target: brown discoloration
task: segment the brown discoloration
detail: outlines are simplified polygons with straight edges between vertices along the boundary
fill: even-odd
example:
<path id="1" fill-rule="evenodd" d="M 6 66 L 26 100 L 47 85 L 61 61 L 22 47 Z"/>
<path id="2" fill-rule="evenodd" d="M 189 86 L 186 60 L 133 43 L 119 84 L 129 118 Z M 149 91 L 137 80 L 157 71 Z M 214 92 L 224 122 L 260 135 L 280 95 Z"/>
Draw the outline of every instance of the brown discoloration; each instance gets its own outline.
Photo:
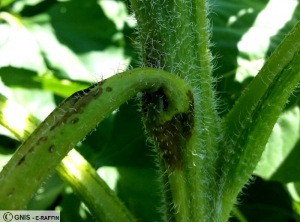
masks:
<path id="1" fill-rule="evenodd" d="M 48 150 L 50 153 L 53 153 L 54 149 L 54 145 L 51 145 Z"/>
<path id="2" fill-rule="evenodd" d="M 68 111 L 58 120 L 56 121 L 50 129 L 50 131 L 54 130 L 57 127 L 61 125 L 63 124 L 61 123 L 66 123 L 69 118 L 73 115 L 79 113 L 79 114 L 84 112 L 83 111 L 82 107 L 78 106 L 78 103 L 84 99 L 80 99 L 82 100 L 78 100 L 77 103 L 74 104 L 72 108 L 71 106 Z M 81 104 L 81 105 L 85 106 L 87 102 L 88 101 L 86 101 Z"/>
<path id="3" fill-rule="evenodd" d="M 107 80 L 103 80 L 99 82 L 98 81 L 95 85 L 94 83 L 94 87 L 98 86 L 99 87 L 103 85 L 106 81 Z"/>
<path id="4" fill-rule="evenodd" d="M 42 137 L 38 140 L 36 144 L 38 145 L 42 142 L 48 141 L 47 140 L 47 136 L 43 136 L 45 137 Z"/>
<path id="5" fill-rule="evenodd" d="M 75 118 L 71 120 L 70 123 L 72 124 L 76 124 L 79 120 L 79 118 Z"/>
<path id="6" fill-rule="evenodd" d="M 171 120 L 163 122 L 157 121 L 159 117 L 163 112 L 167 111 L 169 104 L 166 97 L 163 93 L 163 89 L 160 89 L 156 92 L 151 94 L 149 93 L 144 93 L 142 99 L 142 112 L 144 120 L 145 127 L 148 133 L 152 138 L 156 146 L 158 147 L 163 158 L 172 170 L 177 169 L 181 169 L 182 165 L 182 153 L 188 141 L 191 137 L 193 133 L 194 123 L 194 101 L 192 92 L 188 91 L 186 94 L 189 101 L 189 108 L 186 112 L 182 113 L 178 113 L 173 116 Z"/>
<path id="7" fill-rule="evenodd" d="M 88 88 L 83 90 L 81 90 L 72 94 L 71 97 L 68 98 L 73 98 L 78 100 L 74 103 L 74 104 L 81 98 L 88 95 L 90 91 L 91 91 L 95 88 L 97 88 L 95 87 L 102 88 L 99 86 L 102 86 L 104 84 L 105 80 L 101 81 L 97 83 L 94 84 Z"/>
<path id="8" fill-rule="evenodd" d="M 148 105 L 152 104 L 151 103 L 151 98 L 152 100 L 151 94 L 147 92 L 143 92 L 142 97 L 142 104 L 141 109 L 143 117 L 146 118 L 147 116 L 148 109 Z"/>
<path id="9" fill-rule="evenodd" d="M 58 120 L 51 126 L 50 131 L 54 130 L 54 129 L 59 126 L 63 124 L 61 123 L 66 123 L 69 118 L 73 115 L 78 113 L 79 114 L 83 113 L 84 111 L 84 107 L 88 105 L 93 99 L 96 99 L 102 94 L 103 90 L 101 86 L 106 81 L 102 81 L 97 83 L 86 89 L 76 92 L 73 94 L 59 105 L 60 108 L 64 107 L 64 110 L 68 110 L 64 113 L 63 117 Z M 51 118 L 55 120 L 55 115 L 53 112 L 52 115 L 48 118 Z M 49 120 L 49 122 L 53 122 L 53 120 Z"/>
<path id="10" fill-rule="evenodd" d="M 25 160 L 25 156 L 23 156 L 18 162 L 17 164 L 18 166 L 22 164 Z"/>
<path id="11" fill-rule="evenodd" d="M 50 131 L 54 130 L 54 129 L 63 123 L 65 123 L 70 116 L 74 114 L 74 111 L 69 112 L 71 111 L 67 111 L 62 118 L 58 120 L 51 126 Z M 77 111 L 77 110 L 75 111 L 76 113 Z"/>
<path id="12" fill-rule="evenodd" d="M 154 141 L 157 146 L 160 150 L 162 156 L 168 164 L 169 165 L 173 168 L 180 169 L 182 164 L 182 149 L 184 145 L 182 142 L 182 137 L 180 133 L 181 130 L 182 132 L 181 125 L 181 124 L 175 117 L 171 120 L 166 122 L 156 127 L 151 130 L 151 135 L 154 139 Z"/>
<path id="13" fill-rule="evenodd" d="M 31 147 L 29 150 L 30 153 L 33 153 L 34 151 L 34 147 Z"/>
<path id="14" fill-rule="evenodd" d="M 66 103 L 67 105 L 68 106 L 73 106 L 80 98 L 78 95 L 77 97 L 78 93 L 79 92 L 76 92 L 74 93 L 69 97 L 59 104 L 58 107 L 64 107 Z"/>
<path id="15" fill-rule="evenodd" d="M 94 99 L 98 98 L 102 93 L 103 90 L 102 87 L 99 87 L 98 90 L 97 88 L 93 94 Z"/>
<path id="16" fill-rule="evenodd" d="M 153 112 L 157 115 L 158 113 L 158 111 L 166 111 L 168 107 L 168 101 L 165 95 L 164 96 L 163 88 L 160 88 L 154 93 L 143 92 L 142 101 L 142 112 L 144 116 L 146 116 L 148 111 Z"/>
<path id="17" fill-rule="evenodd" d="M 106 87 L 106 92 L 110 92 L 114 89 L 112 87 Z"/>

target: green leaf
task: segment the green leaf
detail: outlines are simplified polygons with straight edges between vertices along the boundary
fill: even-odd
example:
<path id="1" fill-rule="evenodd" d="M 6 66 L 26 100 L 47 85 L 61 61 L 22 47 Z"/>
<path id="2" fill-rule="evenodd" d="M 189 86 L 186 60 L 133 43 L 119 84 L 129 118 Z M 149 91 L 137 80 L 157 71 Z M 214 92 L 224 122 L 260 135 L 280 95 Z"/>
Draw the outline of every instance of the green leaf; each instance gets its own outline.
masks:
<path id="1" fill-rule="evenodd" d="M 85 52 L 94 51 L 100 51 L 106 48 L 107 46 L 112 44 L 112 37 L 117 31 L 115 24 L 110 20 L 106 17 L 101 7 L 97 2 L 93 0 L 79 1 L 67 1 L 56 4 L 48 11 L 50 18 L 51 24 L 55 31 L 55 33 L 60 42 L 66 44 L 76 53 L 80 54 Z"/>
<path id="2" fill-rule="evenodd" d="M 275 182 L 267 182 L 259 177 L 255 177 L 243 190 L 243 196 L 239 198 L 237 206 L 240 211 L 247 220 L 249 222 L 276 222 L 299 221 L 299 216 L 295 215 L 293 208 L 293 202 L 285 188 L 281 183 Z M 237 218 L 232 218 L 229 222 L 238 222 Z"/>
<path id="3" fill-rule="evenodd" d="M 0 57 L 1 59 L 0 66 L 12 66 L 25 68 L 42 73 L 49 69 L 55 72 L 53 73 L 62 78 L 69 78 L 84 81 L 90 81 L 95 82 L 119 72 L 115 69 L 126 69 L 130 59 L 124 52 L 125 41 L 121 31 L 116 29 L 115 23 L 107 18 L 102 9 L 106 5 L 102 6 L 95 1 L 68 1 L 66 2 L 57 2 L 43 5 L 43 1 L 35 6 L 30 6 L 24 8 L 20 13 L 24 13 L 26 18 L 14 16 L 6 12 L 2 12 L 0 18 L 7 22 L 0 25 L 0 31 L 6 34 L 1 36 L 0 42 L 5 47 L 2 47 Z M 124 23 L 126 19 L 124 15 L 118 19 L 118 23 Z M 124 4 L 117 4 L 119 9 L 124 11 Z M 18 56 L 14 56 L 13 52 L 18 52 Z M 22 42 L 17 40 L 22 36 Z M 30 57 L 27 56 L 30 51 Z M 31 7 L 32 11 L 28 10 Z"/>
<path id="4" fill-rule="evenodd" d="M 29 202 L 26 209 L 29 210 L 46 210 L 50 208 L 55 202 L 60 195 L 62 195 L 65 185 L 61 179 L 60 179 L 56 173 L 52 173 L 50 176 L 38 190 L 36 193 Z"/>
<path id="5" fill-rule="evenodd" d="M 234 71 L 233 74 L 234 74 L 238 66 L 237 58 L 240 52 L 238 46 L 244 35 L 253 27 L 256 19 L 260 12 L 267 6 L 268 0 L 256 0 L 252 1 L 244 0 L 235 0 L 223 1 L 219 0 L 214 4 L 210 7 L 212 12 L 211 17 L 213 24 L 212 42 L 215 43 L 215 47 L 212 47 L 213 52 L 215 55 L 219 55 L 216 59 L 218 67 L 216 71 L 218 75 L 222 75 L 229 72 Z M 255 29 L 258 31 L 263 29 L 259 29 Z M 255 44 L 255 38 L 254 41 Z"/>
<path id="6" fill-rule="evenodd" d="M 2 0 L 0 1 L 1 5 L 0 3 L 0 8 L 4 7 L 10 4 L 16 0 Z"/>
<path id="7" fill-rule="evenodd" d="M 66 222 L 75 222 L 73 221 L 80 222 L 86 222 L 93 221 L 93 217 L 83 208 L 82 203 L 73 193 L 69 192 L 63 196 L 63 197 L 59 204 L 59 208 L 61 217 L 61 221 Z"/>
<path id="8" fill-rule="evenodd" d="M 284 5 L 277 1 L 271 0 L 256 0 L 252 1 L 246 0 L 231 0 L 227 1 L 219 1 L 211 6 L 211 17 L 213 26 L 212 31 L 212 42 L 214 46 L 210 48 L 215 56 L 216 69 L 214 73 L 219 79 L 217 86 L 221 100 L 221 105 L 219 111 L 222 116 L 226 114 L 240 95 L 242 90 L 249 84 L 251 79 L 255 76 L 265 61 L 280 43 L 285 36 L 300 19 L 300 15 L 299 4 L 295 1 L 286 1 Z M 280 16 L 273 12 L 284 7 L 280 12 Z"/>
<path id="9" fill-rule="evenodd" d="M 24 25 L 23 20 L 7 12 L 0 12 L 0 20 L 6 21 L 0 24 L 0 30 L 2 34 L 0 41 L 1 48 L 0 59 L 0 67 L 7 66 L 11 66 L 20 67 L 32 70 L 36 70 L 38 72 L 42 72 L 46 69 L 46 65 L 41 55 L 39 44 L 37 42 L 32 36 L 32 35 Z M 31 52 L 29 57 L 28 52 Z M 22 39 L 22 41 L 19 40 Z"/>
<path id="10" fill-rule="evenodd" d="M 156 171 L 152 169 L 143 168 L 121 167 L 117 167 L 120 177 L 117 183 L 117 187 L 116 188 L 118 196 L 123 200 L 125 204 L 128 208 L 135 216 L 140 221 L 150 222 L 157 221 L 162 221 L 161 214 L 160 216 L 159 210 L 162 206 L 162 192 Z"/>
<path id="11" fill-rule="evenodd" d="M 300 174 L 294 172 L 300 171 L 300 166 L 299 161 L 300 155 L 299 142 L 298 142 L 300 133 L 299 128 L 300 115 L 298 106 L 284 112 L 281 116 L 277 122 L 274 127 L 268 143 L 259 163 L 254 173 L 255 174 L 260 176 L 266 180 L 274 180 L 286 183 L 294 181 L 300 181 Z"/>
<path id="12" fill-rule="evenodd" d="M 18 87 L 18 88 L 35 89 L 41 89 L 52 92 L 65 98 L 69 96 L 75 92 L 86 88 L 90 86 L 88 83 L 72 82 L 68 80 L 59 79 L 50 72 L 49 71 L 41 75 L 39 75 L 34 71 L 22 68 L 8 67 L 0 67 L 0 73 L 1 79 L 5 85 L 11 88 Z"/>

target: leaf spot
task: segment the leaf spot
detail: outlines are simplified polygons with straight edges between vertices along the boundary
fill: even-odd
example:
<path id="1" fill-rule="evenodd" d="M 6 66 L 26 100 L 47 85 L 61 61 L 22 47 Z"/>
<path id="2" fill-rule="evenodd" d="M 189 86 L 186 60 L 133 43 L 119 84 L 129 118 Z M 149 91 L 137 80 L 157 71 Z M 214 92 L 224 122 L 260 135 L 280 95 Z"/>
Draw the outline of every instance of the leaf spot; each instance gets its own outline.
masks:
<path id="1" fill-rule="evenodd" d="M 51 145 L 48 150 L 51 154 L 54 150 L 54 145 Z"/>
<path id="2" fill-rule="evenodd" d="M 109 92 L 111 92 L 113 89 L 110 87 L 106 87 L 106 91 Z"/>
<path id="3" fill-rule="evenodd" d="M 25 156 L 24 156 L 18 161 L 17 165 L 21 165 L 25 160 Z"/>
<path id="4" fill-rule="evenodd" d="M 93 97 L 97 98 L 98 97 L 101 95 L 103 90 L 102 87 L 98 87 L 100 88 L 97 88 L 95 92 L 93 93 Z"/>
<path id="5" fill-rule="evenodd" d="M 79 118 L 75 118 L 71 120 L 71 124 L 76 124 L 79 120 Z"/>

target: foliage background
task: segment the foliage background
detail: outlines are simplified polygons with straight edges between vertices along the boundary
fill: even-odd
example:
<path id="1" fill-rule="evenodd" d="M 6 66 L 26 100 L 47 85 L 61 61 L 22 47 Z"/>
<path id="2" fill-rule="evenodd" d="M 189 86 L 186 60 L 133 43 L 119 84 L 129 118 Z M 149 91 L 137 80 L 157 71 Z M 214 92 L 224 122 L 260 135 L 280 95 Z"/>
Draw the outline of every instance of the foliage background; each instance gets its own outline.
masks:
<path id="1" fill-rule="evenodd" d="M 76 91 L 83 89 L 100 80 L 128 68 L 138 66 L 138 51 L 134 46 L 136 37 L 134 29 L 135 21 L 131 15 L 129 2 L 110 0 L 60 0 L 2 0 L 0 12 L 0 93 L 21 104 L 33 114 L 42 120 L 64 99 Z M 268 57 L 288 32 L 300 18 L 299 0 L 214 0 L 211 4 L 209 17 L 212 25 L 212 51 L 215 58 L 215 74 L 217 81 L 216 88 L 218 92 L 220 117 L 225 115 Z M 140 221 L 159 221 L 160 188 L 153 153 L 144 134 L 137 98 L 133 98 L 100 123 L 97 129 L 75 148 L 97 169 L 99 173 Z M 256 178 L 248 183 L 239 199 L 236 218 L 232 217 L 229 221 L 270 221 L 274 222 L 293 221 L 300 221 L 300 179 L 298 159 L 300 158 L 299 121 L 300 116 L 298 94 L 296 90 L 274 128 L 265 152 L 255 172 Z M 91 221 L 92 217 L 70 188 L 61 181 L 54 172 L 39 190 L 28 205 L 28 209 L 61 209 L 62 221 Z M 8 131 L 1 127 L 0 140 L 0 166 L 3 166 L 20 144 Z"/>

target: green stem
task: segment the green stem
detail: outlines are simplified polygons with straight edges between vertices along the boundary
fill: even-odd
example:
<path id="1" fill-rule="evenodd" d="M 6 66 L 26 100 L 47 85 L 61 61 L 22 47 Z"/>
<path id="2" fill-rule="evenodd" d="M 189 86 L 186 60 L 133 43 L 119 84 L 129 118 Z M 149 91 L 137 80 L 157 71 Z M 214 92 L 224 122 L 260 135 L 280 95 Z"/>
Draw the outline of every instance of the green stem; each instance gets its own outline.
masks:
<path id="1" fill-rule="evenodd" d="M 221 209 L 220 202 L 215 202 L 216 198 L 215 195 L 218 188 L 218 179 L 215 172 L 218 149 L 217 140 L 219 133 L 219 121 L 215 106 L 215 98 L 213 86 L 213 79 L 211 75 L 211 56 L 209 50 L 209 35 L 207 15 L 207 6 L 205 0 L 175 1 L 154 0 L 148 1 L 130 0 L 137 19 L 141 54 L 141 59 L 144 66 L 153 67 L 163 69 L 176 75 L 188 81 L 192 87 L 192 93 L 194 101 L 193 107 L 194 111 L 193 126 L 191 133 L 191 137 L 187 139 L 182 149 L 183 161 L 182 172 L 167 172 L 168 167 L 161 162 L 161 171 L 172 174 L 172 179 L 165 178 L 170 184 L 165 190 L 166 193 L 170 191 L 175 195 L 175 191 L 180 183 L 182 185 L 180 190 L 182 197 L 178 198 L 178 202 L 166 195 L 166 206 L 170 206 L 167 212 L 167 219 L 178 221 L 186 220 L 195 221 L 212 221 L 216 214 Z M 180 206 L 180 208 L 174 210 L 175 206 Z"/>
<path id="2" fill-rule="evenodd" d="M 75 150 L 73 148 L 68 154 L 59 164 L 56 169 L 59 176 L 68 184 L 73 188 L 73 190 L 85 204 L 89 209 L 93 216 L 99 221 L 107 222 L 122 221 L 135 221 L 134 217 L 133 217 L 124 205 L 115 194 L 98 175 L 91 165 Z M 0 93 L 0 124 L 7 128 L 11 132 L 21 141 L 23 141 L 28 138 L 40 122 L 39 120 L 30 114 L 21 106 L 7 99 Z M 22 113 L 24 118 L 20 118 L 20 113 Z M 22 122 L 26 123 L 22 128 Z M 17 116 L 18 116 L 17 121 L 15 121 Z M 30 166 L 34 168 L 34 165 Z"/>
<path id="3" fill-rule="evenodd" d="M 30 198 L 49 174 L 76 144 L 76 143 L 82 139 L 102 120 L 114 110 L 127 100 L 141 91 L 154 92 L 158 90 L 163 92 L 168 102 L 168 107 L 165 107 L 165 112 L 160 118 L 167 120 L 189 109 L 190 103 L 190 99 L 187 95 L 190 90 L 189 86 L 182 80 L 164 71 L 147 68 L 130 70 L 114 76 L 108 79 L 98 83 L 85 90 L 75 93 L 56 108 L 18 149 L 15 154 L 3 169 L 0 174 L 0 209 L 23 209 Z"/>
<path id="4" fill-rule="evenodd" d="M 220 154 L 224 159 L 220 159 L 219 168 L 221 172 L 222 191 L 219 195 L 222 197 L 223 207 L 221 221 L 225 221 L 229 216 L 232 206 L 236 202 L 236 197 L 254 170 L 263 152 L 274 125 L 279 117 L 288 99 L 300 80 L 300 21 L 289 33 L 279 46 L 274 52 L 254 79 L 244 91 L 233 108 L 222 121 L 222 127 L 224 134 L 222 146 L 224 148 Z"/>
<path id="5" fill-rule="evenodd" d="M 116 195 L 108 186 L 98 175 L 91 165 L 77 152 L 73 148 L 57 167 L 57 171 L 62 179 L 71 186 L 74 192 L 85 204 L 88 208 L 92 215 L 100 222 L 110 222 L 121 221 L 132 222 L 136 220 L 127 209 L 121 201 Z"/>

